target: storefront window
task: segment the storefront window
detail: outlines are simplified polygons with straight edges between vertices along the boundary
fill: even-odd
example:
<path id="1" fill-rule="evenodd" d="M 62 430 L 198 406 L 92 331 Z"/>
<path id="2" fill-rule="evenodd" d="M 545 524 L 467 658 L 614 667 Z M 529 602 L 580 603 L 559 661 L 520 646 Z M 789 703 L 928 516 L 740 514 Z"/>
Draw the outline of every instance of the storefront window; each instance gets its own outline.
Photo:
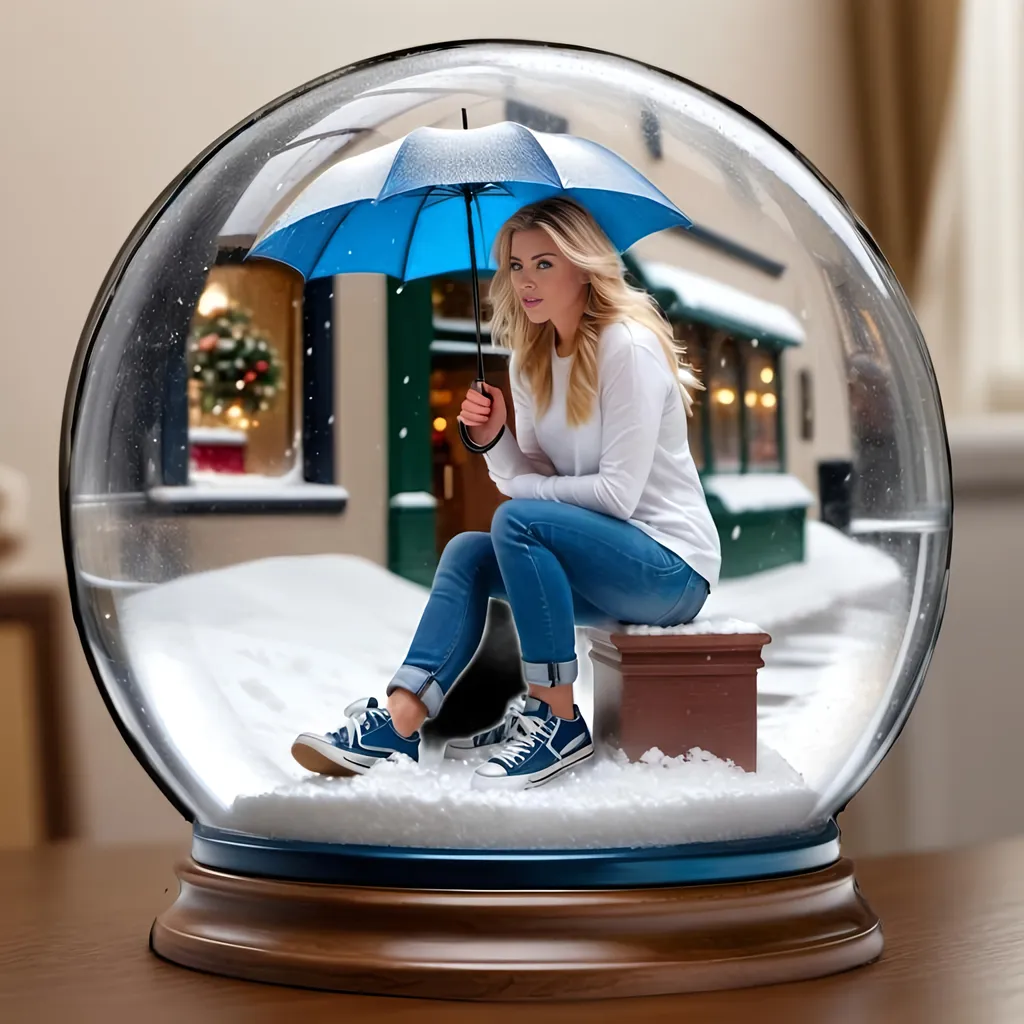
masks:
<path id="1" fill-rule="evenodd" d="M 432 280 L 432 304 L 435 321 L 464 321 L 472 325 L 474 315 L 471 280 L 467 277 L 443 277 Z M 479 281 L 480 287 L 481 319 L 484 323 L 489 319 L 490 309 L 487 301 L 490 277 L 481 276 Z"/>
<path id="2" fill-rule="evenodd" d="M 741 467 L 742 433 L 741 428 L 741 406 L 742 396 L 739 351 L 736 342 L 722 332 L 715 332 L 709 350 L 710 355 L 705 381 L 707 388 L 704 398 L 709 404 L 709 422 L 714 463 L 714 469 L 718 472 L 738 472 Z"/>
<path id="3" fill-rule="evenodd" d="M 297 416 L 295 386 L 302 329 L 302 279 L 295 273 L 277 265 L 213 266 L 193 319 L 188 342 L 189 454 L 189 480 L 211 482 L 226 476 L 282 477 L 297 467 L 300 455 L 296 434 Z"/>
<path id="4" fill-rule="evenodd" d="M 779 419 L 778 398 L 778 362 L 776 353 L 746 342 L 744 399 L 746 424 L 748 464 L 751 468 L 768 469 L 780 469 L 778 423 Z"/>

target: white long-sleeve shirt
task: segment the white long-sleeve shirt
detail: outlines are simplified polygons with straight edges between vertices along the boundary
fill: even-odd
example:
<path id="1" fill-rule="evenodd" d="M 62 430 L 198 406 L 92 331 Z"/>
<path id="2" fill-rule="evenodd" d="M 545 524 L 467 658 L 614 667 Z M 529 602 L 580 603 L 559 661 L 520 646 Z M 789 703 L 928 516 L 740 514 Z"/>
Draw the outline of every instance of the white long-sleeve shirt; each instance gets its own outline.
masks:
<path id="1" fill-rule="evenodd" d="M 721 562 L 720 542 L 688 444 L 687 419 L 678 385 L 655 333 L 632 320 L 607 326 L 598 342 L 598 397 L 589 421 L 573 428 L 566 421 L 567 384 L 573 356 L 561 357 L 552 349 L 552 402 L 543 416 L 536 417 L 530 387 L 518 377 L 515 355 L 510 361 L 510 383 L 515 412 L 516 437 L 507 430 L 486 456 L 489 473 L 502 493 L 513 498 L 541 498 L 579 505 L 631 523 L 682 558 L 713 587 L 717 584 Z"/>

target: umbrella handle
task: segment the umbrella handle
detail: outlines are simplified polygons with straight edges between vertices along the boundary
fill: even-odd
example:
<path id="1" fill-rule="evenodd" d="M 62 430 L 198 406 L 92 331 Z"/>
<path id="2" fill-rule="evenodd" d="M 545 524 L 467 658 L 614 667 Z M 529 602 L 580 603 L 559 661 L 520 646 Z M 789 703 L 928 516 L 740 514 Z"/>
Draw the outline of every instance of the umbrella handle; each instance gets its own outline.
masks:
<path id="1" fill-rule="evenodd" d="M 458 423 L 460 438 L 464 446 L 471 452 L 479 454 L 483 454 L 490 450 L 498 443 L 504 432 L 505 426 L 503 425 L 496 436 L 487 445 L 479 445 L 473 441 L 469 434 L 468 429 L 461 419 Z M 482 387 L 482 381 L 477 379 L 472 387 L 491 401 Z"/>

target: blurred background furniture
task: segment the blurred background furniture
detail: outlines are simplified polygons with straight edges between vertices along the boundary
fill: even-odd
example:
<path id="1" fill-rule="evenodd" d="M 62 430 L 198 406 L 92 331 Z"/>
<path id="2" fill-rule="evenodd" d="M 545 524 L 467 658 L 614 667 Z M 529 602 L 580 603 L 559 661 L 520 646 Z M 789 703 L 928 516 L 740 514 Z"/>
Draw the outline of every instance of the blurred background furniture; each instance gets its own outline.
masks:
<path id="1" fill-rule="evenodd" d="M 59 716 L 57 688 L 59 666 L 57 616 L 61 598 L 56 592 L 35 588 L 0 588 L 0 849 L 31 847 L 67 836 L 66 802 L 67 780 L 64 774 L 64 742 Z"/>

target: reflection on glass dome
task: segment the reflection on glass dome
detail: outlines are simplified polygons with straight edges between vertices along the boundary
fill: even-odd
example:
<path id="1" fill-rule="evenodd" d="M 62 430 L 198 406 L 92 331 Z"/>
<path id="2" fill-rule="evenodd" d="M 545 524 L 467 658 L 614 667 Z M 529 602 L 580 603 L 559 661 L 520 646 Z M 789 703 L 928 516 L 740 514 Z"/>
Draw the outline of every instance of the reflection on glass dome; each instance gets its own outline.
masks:
<path id="1" fill-rule="evenodd" d="M 949 550 L 950 496 L 946 445 L 935 381 L 913 317 L 891 273 L 844 205 L 798 155 L 747 116 L 694 87 L 610 56 L 523 45 L 468 44 L 363 65 L 290 96 L 207 151 L 126 247 L 86 333 L 69 396 L 65 528 L 78 615 L 95 673 L 126 738 L 175 804 L 200 825 L 257 836 L 349 844 L 466 849 L 616 849 L 791 836 L 819 828 L 844 806 L 884 755 L 909 712 L 939 626 Z M 431 264 L 447 242 L 439 219 L 427 249 L 377 269 L 332 236 L 301 252 L 257 251 L 331 190 L 423 128 L 462 132 L 462 109 L 474 130 L 507 124 L 596 142 L 622 159 L 686 218 L 637 229 L 621 257 L 627 280 L 650 297 L 700 380 L 684 438 L 658 444 L 686 457 L 704 497 L 679 515 L 707 518 L 721 563 L 699 562 L 713 585 L 691 622 L 677 593 L 658 622 L 654 590 L 628 593 L 601 622 L 576 621 L 574 654 L 526 659 L 528 608 L 491 600 L 482 643 L 443 701 L 418 689 L 431 713 L 415 758 L 402 753 L 345 778 L 311 773 L 292 756 L 297 735 L 351 733 L 369 697 L 383 708 L 427 608 L 442 552 L 467 531 L 489 532 L 502 504 L 547 498 L 563 515 L 580 491 L 508 493 L 498 452 L 472 453 L 460 441 L 459 413 L 478 371 L 472 279 L 464 258 Z M 576 659 L 575 699 L 595 752 L 539 787 L 483 787 L 473 782 L 492 753 L 459 740 L 525 714 L 519 701 L 538 664 Z M 512 433 L 523 414 L 507 349 L 489 335 L 503 272 L 488 244 L 512 206 L 477 220 L 485 379 L 505 395 Z M 608 438 L 579 429 L 558 454 L 554 477 L 609 475 Z M 663 568 L 683 557 L 634 505 L 609 522 L 660 549 Z M 651 492 L 662 478 L 625 460 L 615 466 Z M 617 570 L 594 545 L 588 579 L 609 581 Z M 380 246 L 380 200 L 355 238 Z M 326 275 L 305 277 L 333 248 L 338 262 Z M 661 373 L 651 351 L 639 383 Z"/>

